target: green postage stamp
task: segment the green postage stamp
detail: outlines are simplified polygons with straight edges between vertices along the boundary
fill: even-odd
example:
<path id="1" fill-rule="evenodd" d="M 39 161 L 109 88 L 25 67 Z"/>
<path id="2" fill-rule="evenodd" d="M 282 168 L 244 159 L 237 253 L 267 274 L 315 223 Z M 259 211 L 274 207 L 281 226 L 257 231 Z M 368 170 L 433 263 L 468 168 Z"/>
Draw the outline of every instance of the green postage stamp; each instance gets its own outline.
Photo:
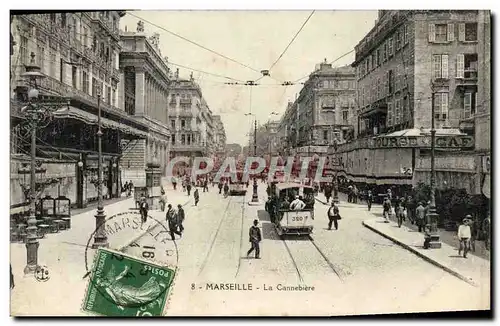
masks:
<path id="1" fill-rule="evenodd" d="M 112 250 L 101 248 L 96 254 L 92 268 L 91 276 L 83 302 L 83 311 L 93 314 L 108 316 L 161 316 L 166 304 L 168 295 L 175 276 L 175 269 L 158 265 L 149 261 L 140 260 Z"/>

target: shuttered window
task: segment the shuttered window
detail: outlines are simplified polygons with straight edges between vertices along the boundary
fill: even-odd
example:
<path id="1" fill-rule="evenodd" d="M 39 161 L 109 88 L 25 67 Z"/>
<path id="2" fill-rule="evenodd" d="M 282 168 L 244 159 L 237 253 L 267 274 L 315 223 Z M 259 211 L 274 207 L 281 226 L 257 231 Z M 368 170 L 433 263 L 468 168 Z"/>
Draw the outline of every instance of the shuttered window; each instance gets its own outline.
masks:
<path id="1" fill-rule="evenodd" d="M 436 34 L 435 28 L 435 24 L 430 23 L 428 26 L 428 38 L 429 42 L 435 42 L 435 32 Z"/>
<path id="2" fill-rule="evenodd" d="M 448 24 L 447 27 L 447 41 L 450 42 L 454 41 L 454 24 Z"/>
<path id="3" fill-rule="evenodd" d="M 389 127 L 393 125 L 393 113 L 392 102 L 388 102 L 387 105 L 387 126 Z"/>
<path id="4" fill-rule="evenodd" d="M 459 41 L 465 41 L 465 25 L 464 23 L 460 23 L 459 26 L 459 38 L 458 36 Z"/>
<path id="5" fill-rule="evenodd" d="M 448 55 L 446 54 L 441 54 L 437 55 L 433 55 L 432 62 L 432 66 L 434 79 L 442 78 L 446 79 L 449 78 L 449 73 L 448 75 L 449 70 L 448 61 Z"/>
<path id="6" fill-rule="evenodd" d="M 456 66 L 456 77 L 459 78 L 464 78 L 464 54 L 459 54 L 457 55 Z"/>
<path id="7" fill-rule="evenodd" d="M 442 93 L 435 93 L 434 96 L 434 101 L 435 119 L 440 120 L 447 120 L 448 116 L 448 96 L 449 94 L 445 92 L 440 92 Z"/>
<path id="8" fill-rule="evenodd" d="M 472 93 L 465 93 L 464 96 L 464 114 L 463 118 L 466 119 L 470 117 L 471 117 L 472 105 Z"/>

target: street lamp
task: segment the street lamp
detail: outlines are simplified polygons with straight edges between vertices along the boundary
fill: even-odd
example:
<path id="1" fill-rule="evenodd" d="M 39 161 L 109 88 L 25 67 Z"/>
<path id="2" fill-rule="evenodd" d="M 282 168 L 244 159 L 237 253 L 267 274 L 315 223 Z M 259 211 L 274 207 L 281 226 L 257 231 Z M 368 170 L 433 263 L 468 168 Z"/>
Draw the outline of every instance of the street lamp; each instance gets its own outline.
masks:
<path id="1" fill-rule="evenodd" d="M 37 169 L 36 154 L 36 137 L 37 129 L 41 129 L 47 126 L 50 122 L 53 111 L 60 108 L 62 102 L 52 103 L 47 103 L 39 100 L 39 93 L 37 81 L 46 77 L 41 72 L 40 67 L 35 64 L 35 55 L 32 51 L 30 64 L 25 66 L 26 72 L 21 75 L 21 77 L 28 79 L 30 87 L 28 91 L 28 104 L 21 109 L 26 124 L 23 126 L 31 135 L 30 168 L 30 175 L 29 198 L 30 202 L 26 244 L 27 252 L 27 263 L 23 273 L 34 273 L 38 266 L 38 251 L 39 243 L 37 235 L 36 206 L 36 173 Z"/>
<path id="2" fill-rule="evenodd" d="M 257 182 L 257 178 L 253 177 L 253 190 L 251 202 L 248 203 L 251 205 L 258 205 L 259 203 L 258 195 L 257 190 L 258 186 Z M 258 155 L 257 154 L 257 121 L 255 118 L 254 122 L 254 156 Z M 251 113 L 248 113 L 244 115 L 247 116 L 252 115 L 255 117 L 255 115 Z"/>
<path id="3" fill-rule="evenodd" d="M 427 225 L 430 229 L 430 237 L 429 248 L 441 248 L 440 236 L 437 231 L 437 223 L 439 216 L 436 211 L 435 194 L 435 137 L 436 133 L 435 126 L 435 94 L 433 84 L 431 80 L 431 82 L 431 146 L 431 161 L 430 190 L 430 204 L 429 211 L 427 215 Z"/>
<path id="4" fill-rule="evenodd" d="M 94 237 L 94 243 L 92 244 L 92 248 L 95 249 L 102 247 L 110 247 L 105 232 L 105 221 L 106 216 L 104 212 L 102 191 L 103 177 L 102 149 L 102 137 L 103 133 L 101 129 L 101 109 L 100 105 L 101 95 L 99 89 L 97 95 L 98 117 L 98 130 L 97 134 L 98 138 L 98 188 L 98 195 L 97 214 L 95 215 L 96 223 L 96 231 Z"/>

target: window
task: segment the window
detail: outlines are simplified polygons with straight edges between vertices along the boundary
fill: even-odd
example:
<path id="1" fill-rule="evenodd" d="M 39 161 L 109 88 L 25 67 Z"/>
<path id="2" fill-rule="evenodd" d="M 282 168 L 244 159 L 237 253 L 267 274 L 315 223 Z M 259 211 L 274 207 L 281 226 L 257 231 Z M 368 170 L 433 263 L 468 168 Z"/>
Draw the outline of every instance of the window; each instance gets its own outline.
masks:
<path id="1" fill-rule="evenodd" d="M 402 121 L 400 122 L 405 122 L 409 120 L 408 113 L 408 96 L 406 96 L 403 98 L 402 105 L 402 113 L 401 111 Z"/>
<path id="2" fill-rule="evenodd" d="M 429 24 L 429 32 L 428 39 L 429 37 L 429 42 L 436 43 L 441 43 L 452 42 L 454 39 L 454 24 Z"/>
<path id="3" fill-rule="evenodd" d="M 478 58 L 477 54 L 458 54 L 456 64 L 457 64 L 456 73 L 456 77 L 459 78 L 473 79 L 477 79 L 478 63 Z"/>
<path id="4" fill-rule="evenodd" d="M 186 138 L 184 134 L 182 135 L 181 136 L 181 145 L 185 145 L 186 143 Z"/>
<path id="5" fill-rule="evenodd" d="M 64 62 L 63 58 L 60 58 L 60 68 L 59 73 L 60 71 L 59 80 L 62 82 L 64 82 Z"/>
<path id="6" fill-rule="evenodd" d="M 64 13 L 61 13 L 61 25 L 64 29 L 66 26 L 66 15 L 68 14 Z"/>
<path id="7" fill-rule="evenodd" d="M 82 89 L 87 95 L 89 92 L 89 80 L 88 75 L 86 71 L 83 71 L 82 76 Z"/>
<path id="8" fill-rule="evenodd" d="M 171 121 L 171 127 L 174 131 L 176 127 L 176 122 L 173 118 Z"/>
<path id="9" fill-rule="evenodd" d="M 478 27 L 477 23 L 461 23 L 463 24 L 459 24 L 459 41 L 466 42 L 472 42 L 477 41 L 478 31 Z"/>
<path id="10" fill-rule="evenodd" d="M 476 104 L 477 93 L 473 93 L 469 92 L 464 94 L 464 114 L 463 118 L 466 119 L 471 117 L 475 114 L 476 108 Z"/>
<path id="11" fill-rule="evenodd" d="M 106 99 L 105 99 L 108 104 L 111 104 L 111 87 L 107 86 L 109 87 L 106 87 Z"/>
<path id="12" fill-rule="evenodd" d="M 20 54 L 21 64 L 25 65 L 29 64 L 28 51 L 28 38 L 21 36 L 20 41 Z"/>
<path id="13" fill-rule="evenodd" d="M 97 80 L 94 78 L 92 78 L 92 94 L 90 94 L 94 97 L 98 96 L 97 95 L 97 91 L 98 87 L 97 84 Z"/>
<path id="14" fill-rule="evenodd" d="M 175 134 L 171 136 L 171 141 L 172 145 L 175 145 L 176 141 L 176 139 Z"/>
<path id="15" fill-rule="evenodd" d="M 112 90 L 112 100 L 111 105 L 116 106 L 116 101 L 115 103 L 116 95 L 116 90 L 114 87 Z"/>
<path id="16" fill-rule="evenodd" d="M 82 39 L 82 43 L 86 48 L 88 45 L 88 30 L 85 26 L 83 29 Z"/>
<path id="17" fill-rule="evenodd" d="M 388 41 L 388 56 L 390 57 L 394 54 L 393 37 L 390 37 Z"/>
<path id="18" fill-rule="evenodd" d="M 72 25 L 70 26 L 73 39 L 76 40 L 77 40 L 77 20 L 74 18 L 72 18 Z"/>
<path id="19" fill-rule="evenodd" d="M 376 65 L 379 66 L 381 65 L 381 51 L 382 50 L 378 49 L 376 51 Z"/>
<path id="20" fill-rule="evenodd" d="M 398 30 L 396 33 L 396 50 L 400 50 L 401 48 L 401 32 Z"/>
<path id="21" fill-rule="evenodd" d="M 43 46 L 38 45 L 37 48 L 37 62 L 40 68 L 42 73 L 45 71 L 45 50 Z"/>
<path id="22" fill-rule="evenodd" d="M 367 72 L 368 74 L 371 70 L 371 57 L 372 59 L 371 55 L 367 57 L 367 63 L 366 61 L 367 65 Z"/>
<path id="23" fill-rule="evenodd" d="M 387 126 L 392 126 L 393 124 L 393 107 L 392 102 L 388 102 L 387 105 Z"/>
<path id="24" fill-rule="evenodd" d="M 329 81 L 328 80 L 324 80 L 323 83 L 323 87 L 325 88 L 329 88 Z"/>
<path id="25" fill-rule="evenodd" d="M 184 119 L 181 119 L 181 128 L 185 128 L 186 122 Z"/>
<path id="26" fill-rule="evenodd" d="M 348 108 L 343 108 L 342 113 L 342 118 L 343 124 L 348 124 Z"/>
<path id="27" fill-rule="evenodd" d="M 408 24 L 405 24 L 404 27 L 404 44 L 408 44 L 409 40 L 409 28 Z"/>
<path id="28" fill-rule="evenodd" d="M 384 63 L 386 60 L 387 62 L 387 42 L 385 42 L 382 48 L 382 53 Z"/>
<path id="29" fill-rule="evenodd" d="M 77 68 L 76 66 L 72 66 L 72 84 L 73 88 L 77 89 L 78 88 L 77 85 Z"/>
<path id="30" fill-rule="evenodd" d="M 323 139 L 324 141 L 328 141 L 328 130 L 323 130 Z"/>
<path id="31" fill-rule="evenodd" d="M 446 54 L 440 54 L 438 55 L 433 55 L 433 60 L 432 58 L 433 66 L 433 73 L 434 79 L 438 79 L 440 78 L 447 79 L 448 77 L 448 55 Z"/>
<path id="32" fill-rule="evenodd" d="M 445 92 L 440 92 L 442 93 L 435 93 L 434 96 L 434 101 L 435 119 L 440 120 L 447 120 L 448 114 L 448 96 L 449 94 Z"/>
<path id="33" fill-rule="evenodd" d="M 388 93 L 391 94 L 394 92 L 394 72 L 393 70 L 389 70 L 387 74 L 388 82 Z"/>
<path id="34" fill-rule="evenodd" d="M 401 106 L 401 99 L 397 99 L 395 100 L 394 115 L 394 123 L 395 125 L 399 125 L 401 122 L 400 110 Z"/>

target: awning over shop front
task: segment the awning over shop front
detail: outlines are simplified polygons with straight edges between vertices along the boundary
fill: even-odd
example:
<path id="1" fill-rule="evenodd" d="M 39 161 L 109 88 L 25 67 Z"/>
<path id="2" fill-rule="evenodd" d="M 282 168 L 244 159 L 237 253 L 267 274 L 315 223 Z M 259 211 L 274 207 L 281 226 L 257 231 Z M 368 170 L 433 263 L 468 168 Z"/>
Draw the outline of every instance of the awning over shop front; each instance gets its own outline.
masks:
<path id="1" fill-rule="evenodd" d="M 62 108 L 54 112 L 54 117 L 60 119 L 74 119 L 79 120 L 88 124 L 97 125 L 98 121 L 98 117 L 93 114 L 71 106 L 67 106 L 69 107 Z M 101 117 L 101 123 L 104 128 L 118 130 L 124 133 L 143 137 L 145 138 L 149 135 L 145 132 L 119 122 L 104 118 Z"/>

